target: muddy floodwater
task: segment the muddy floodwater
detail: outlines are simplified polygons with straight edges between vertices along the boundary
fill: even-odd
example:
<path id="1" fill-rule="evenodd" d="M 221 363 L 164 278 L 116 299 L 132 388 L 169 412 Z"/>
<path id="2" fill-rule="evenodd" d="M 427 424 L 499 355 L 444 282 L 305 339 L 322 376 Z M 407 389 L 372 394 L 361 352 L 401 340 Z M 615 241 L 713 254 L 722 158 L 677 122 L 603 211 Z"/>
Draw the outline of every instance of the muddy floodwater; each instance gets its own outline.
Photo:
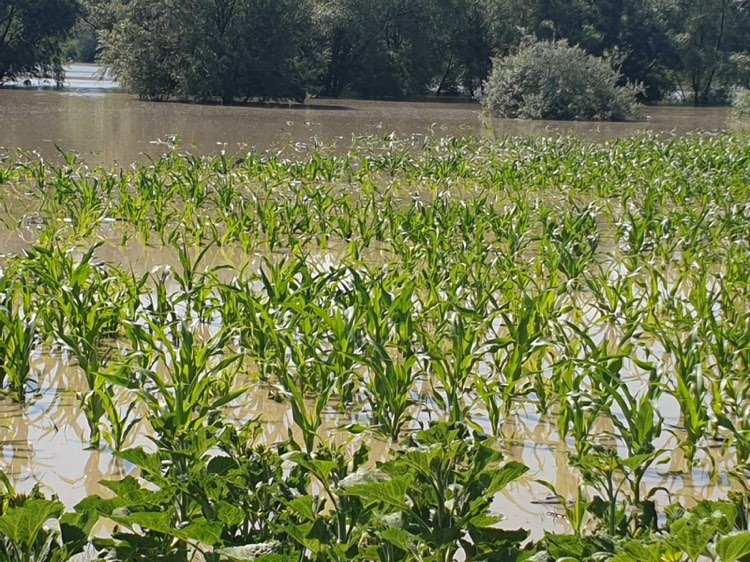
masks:
<path id="1" fill-rule="evenodd" d="M 347 147 L 355 135 L 401 135 L 464 136 L 470 135 L 529 136 L 569 135 L 594 140 L 632 135 L 645 130 L 668 134 L 685 134 L 697 131 L 719 131 L 730 127 L 730 112 L 727 108 L 645 107 L 642 121 L 623 123 L 533 121 L 488 119 L 478 104 L 466 102 L 399 102 L 334 99 L 310 99 L 306 105 L 232 106 L 140 102 L 135 96 L 113 91 L 116 85 L 92 65 L 76 65 L 69 70 L 65 90 L 55 91 L 36 81 L 28 88 L 0 89 L 0 148 L 36 150 L 46 157 L 57 155 L 56 147 L 80 153 L 91 164 L 125 164 L 144 158 L 144 154 L 158 157 L 176 138 L 183 147 L 197 153 L 210 153 L 224 147 L 229 153 L 247 149 L 266 150 L 297 143 L 325 142 Z"/>

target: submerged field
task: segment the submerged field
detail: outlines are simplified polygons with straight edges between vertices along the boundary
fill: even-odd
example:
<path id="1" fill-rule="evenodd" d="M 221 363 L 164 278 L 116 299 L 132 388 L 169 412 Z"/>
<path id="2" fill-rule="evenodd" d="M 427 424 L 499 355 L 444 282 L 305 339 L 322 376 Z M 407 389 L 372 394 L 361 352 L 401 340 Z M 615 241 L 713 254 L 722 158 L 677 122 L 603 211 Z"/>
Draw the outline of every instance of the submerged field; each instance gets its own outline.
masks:
<path id="1" fill-rule="evenodd" d="M 114 170 L 91 168 L 71 155 L 56 165 L 27 154 L 0 156 L 3 250 L 0 281 L 0 435 L 6 476 L 0 479 L 0 560 L 65 562 L 76 553 L 100 551 L 117 560 L 640 560 L 744 560 L 750 553 L 748 473 L 750 454 L 750 138 L 725 134 L 671 138 L 644 136 L 595 144 L 568 139 L 504 140 L 359 137 L 346 152 L 339 147 L 296 145 L 278 152 L 196 157 L 177 149 L 150 163 Z M 64 505 L 72 479 L 47 477 L 71 459 L 85 485 L 80 503 Z M 60 438 L 42 473 L 35 469 L 34 440 Z"/>

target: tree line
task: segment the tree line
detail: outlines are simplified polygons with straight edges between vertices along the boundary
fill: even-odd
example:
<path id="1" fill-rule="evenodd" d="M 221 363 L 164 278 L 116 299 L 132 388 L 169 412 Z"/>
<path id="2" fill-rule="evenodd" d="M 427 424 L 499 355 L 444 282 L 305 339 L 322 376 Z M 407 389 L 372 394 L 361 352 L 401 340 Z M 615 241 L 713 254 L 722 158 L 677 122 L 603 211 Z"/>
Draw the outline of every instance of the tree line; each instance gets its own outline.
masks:
<path id="1" fill-rule="evenodd" d="M 476 94 L 492 69 L 492 57 L 512 54 L 526 37 L 566 40 L 605 60 L 620 73 L 624 82 L 640 84 L 643 100 L 654 101 L 674 96 L 700 104 L 725 102 L 733 86 L 750 86 L 750 0 L 107 0 L 105 0 L 0 0 L 0 76 L 33 67 L 28 61 L 36 57 L 37 69 L 59 60 L 65 46 L 61 28 L 83 38 L 97 32 L 99 59 L 114 68 L 124 86 L 146 99 L 184 99 L 230 103 L 259 99 L 304 99 L 307 95 L 398 99 L 429 94 Z M 23 54 L 18 38 L 28 36 L 39 45 L 38 52 Z"/>

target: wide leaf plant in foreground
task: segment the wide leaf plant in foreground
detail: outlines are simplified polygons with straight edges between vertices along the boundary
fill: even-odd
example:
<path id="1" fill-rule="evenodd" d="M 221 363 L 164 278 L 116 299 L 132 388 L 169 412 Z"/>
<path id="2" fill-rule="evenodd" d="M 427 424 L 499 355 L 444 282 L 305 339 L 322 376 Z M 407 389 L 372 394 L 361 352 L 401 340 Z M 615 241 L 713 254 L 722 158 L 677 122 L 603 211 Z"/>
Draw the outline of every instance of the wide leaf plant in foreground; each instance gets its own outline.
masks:
<path id="1" fill-rule="evenodd" d="M 375 507 L 370 535 L 378 538 L 367 551 L 366 558 L 381 560 L 409 560 L 452 561 L 461 549 L 468 560 L 515 560 L 521 555 L 520 544 L 529 536 L 526 531 L 504 531 L 495 526 L 503 519 L 491 513 L 490 507 L 495 495 L 526 472 L 528 467 L 516 462 L 502 463 L 502 454 L 493 448 L 493 440 L 463 424 L 440 423 L 415 435 L 392 459 L 378 467 L 385 477 L 348 487 L 343 493 L 361 498 L 364 505 Z"/>

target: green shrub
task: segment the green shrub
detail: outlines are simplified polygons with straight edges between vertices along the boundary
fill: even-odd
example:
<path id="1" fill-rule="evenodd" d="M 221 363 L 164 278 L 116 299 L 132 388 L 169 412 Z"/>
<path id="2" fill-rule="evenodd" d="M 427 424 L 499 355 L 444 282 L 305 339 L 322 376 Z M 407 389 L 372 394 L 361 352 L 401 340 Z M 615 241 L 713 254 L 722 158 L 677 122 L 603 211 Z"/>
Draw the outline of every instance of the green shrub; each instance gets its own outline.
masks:
<path id="1" fill-rule="evenodd" d="M 582 120 L 626 120 L 636 116 L 635 96 L 638 90 L 635 85 L 617 86 L 620 76 L 604 60 L 590 55 L 577 46 L 570 46 L 566 40 L 542 41 L 532 38 L 525 38 L 516 52 L 506 57 L 493 59 L 493 70 L 483 86 L 481 101 L 485 108 L 499 117 L 537 119 Z"/>

